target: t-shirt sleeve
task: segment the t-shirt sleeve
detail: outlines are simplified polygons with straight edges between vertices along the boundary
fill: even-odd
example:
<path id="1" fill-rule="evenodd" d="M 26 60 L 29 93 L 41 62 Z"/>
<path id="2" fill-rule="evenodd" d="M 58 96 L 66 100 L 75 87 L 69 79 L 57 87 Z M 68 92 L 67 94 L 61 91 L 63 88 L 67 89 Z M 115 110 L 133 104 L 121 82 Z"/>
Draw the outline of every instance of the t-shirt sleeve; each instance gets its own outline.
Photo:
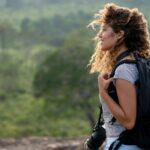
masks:
<path id="1" fill-rule="evenodd" d="M 118 79 L 123 79 L 128 81 L 133 84 L 135 84 L 135 83 L 138 78 L 138 72 L 137 68 L 135 64 L 123 64 L 119 66 L 118 66 L 116 70 L 113 79 L 114 77 L 114 85 L 117 78 Z"/>

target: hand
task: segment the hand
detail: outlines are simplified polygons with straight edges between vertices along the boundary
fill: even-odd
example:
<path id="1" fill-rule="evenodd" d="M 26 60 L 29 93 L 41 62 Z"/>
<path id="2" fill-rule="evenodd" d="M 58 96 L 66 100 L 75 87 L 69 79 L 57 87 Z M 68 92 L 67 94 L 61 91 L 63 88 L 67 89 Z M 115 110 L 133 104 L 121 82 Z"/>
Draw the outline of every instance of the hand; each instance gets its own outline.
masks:
<path id="1" fill-rule="evenodd" d="M 103 74 L 105 75 L 99 75 L 98 78 L 98 85 L 100 94 L 102 92 L 107 92 L 108 87 L 110 83 L 113 79 L 114 78 L 109 78 L 109 75 L 107 74 Z"/>

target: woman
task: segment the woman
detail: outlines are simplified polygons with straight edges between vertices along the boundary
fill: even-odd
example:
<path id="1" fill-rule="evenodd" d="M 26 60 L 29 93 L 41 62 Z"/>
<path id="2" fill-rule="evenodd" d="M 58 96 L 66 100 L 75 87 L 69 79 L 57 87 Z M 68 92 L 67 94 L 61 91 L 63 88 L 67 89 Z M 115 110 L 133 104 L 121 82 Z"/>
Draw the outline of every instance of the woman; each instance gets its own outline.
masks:
<path id="1" fill-rule="evenodd" d="M 136 87 L 135 83 L 138 78 L 138 72 L 136 64 L 121 64 L 115 71 L 114 76 L 110 78 L 109 76 L 112 70 L 121 54 L 128 50 L 129 54 L 128 56 L 124 57 L 120 60 L 127 59 L 134 60 L 133 52 L 136 52 L 145 57 L 150 57 L 150 53 L 149 51 L 150 45 L 149 40 L 148 27 L 147 22 L 142 13 L 139 12 L 138 9 L 130 9 L 125 7 L 121 7 L 114 4 L 110 3 L 105 5 L 103 9 L 97 14 L 95 20 L 90 24 L 93 28 L 95 25 L 100 26 L 100 30 L 96 36 L 96 46 L 95 51 L 91 58 L 90 63 L 91 69 L 91 73 L 98 72 L 101 74 L 98 77 L 99 94 L 103 110 L 103 116 L 105 123 L 106 133 L 107 137 L 105 146 L 104 150 L 108 150 L 112 142 L 116 140 L 122 131 L 126 129 L 131 129 L 134 127 L 136 120 L 137 99 L 136 98 Z M 118 98 L 118 103 L 108 94 L 108 88 L 111 81 L 114 84 L 116 89 Z M 142 149 L 135 145 L 126 145 L 122 144 L 118 150 L 140 150 Z M 116 119 L 116 122 L 111 122 L 113 115 Z"/>

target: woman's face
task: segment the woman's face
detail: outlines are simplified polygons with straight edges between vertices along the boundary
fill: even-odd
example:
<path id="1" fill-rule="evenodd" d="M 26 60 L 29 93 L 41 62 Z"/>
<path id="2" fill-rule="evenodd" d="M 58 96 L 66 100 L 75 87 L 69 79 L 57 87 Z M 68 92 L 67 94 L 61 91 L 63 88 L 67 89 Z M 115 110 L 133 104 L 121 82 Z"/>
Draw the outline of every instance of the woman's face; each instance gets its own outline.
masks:
<path id="1" fill-rule="evenodd" d="M 98 32 L 98 36 L 100 40 L 101 50 L 107 51 L 105 50 L 111 50 L 116 44 L 118 40 L 118 36 L 117 33 L 114 32 L 112 27 L 106 24 L 103 24 L 101 27 L 101 29 L 99 33 Z"/>

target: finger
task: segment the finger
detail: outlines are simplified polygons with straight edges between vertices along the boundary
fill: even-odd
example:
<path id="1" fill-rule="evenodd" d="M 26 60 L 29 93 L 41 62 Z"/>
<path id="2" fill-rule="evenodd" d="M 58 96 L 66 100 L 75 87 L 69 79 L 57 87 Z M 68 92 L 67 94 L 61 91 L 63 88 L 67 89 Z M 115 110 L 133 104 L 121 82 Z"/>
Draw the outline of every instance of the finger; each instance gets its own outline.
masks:
<path id="1" fill-rule="evenodd" d="M 104 79 L 108 79 L 109 77 L 109 75 L 108 74 L 104 74 L 103 77 Z"/>
<path id="2" fill-rule="evenodd" d="M 98 75 L 98 80 L 99 80 L 103 79 L 103 75 L 98 74 L 100 75 Z"/>
<path id="3" fill-rule="evenodd" d="M 109 82 L 113 81 L 113 77 L 112 77 L 107 80 Z"/>

